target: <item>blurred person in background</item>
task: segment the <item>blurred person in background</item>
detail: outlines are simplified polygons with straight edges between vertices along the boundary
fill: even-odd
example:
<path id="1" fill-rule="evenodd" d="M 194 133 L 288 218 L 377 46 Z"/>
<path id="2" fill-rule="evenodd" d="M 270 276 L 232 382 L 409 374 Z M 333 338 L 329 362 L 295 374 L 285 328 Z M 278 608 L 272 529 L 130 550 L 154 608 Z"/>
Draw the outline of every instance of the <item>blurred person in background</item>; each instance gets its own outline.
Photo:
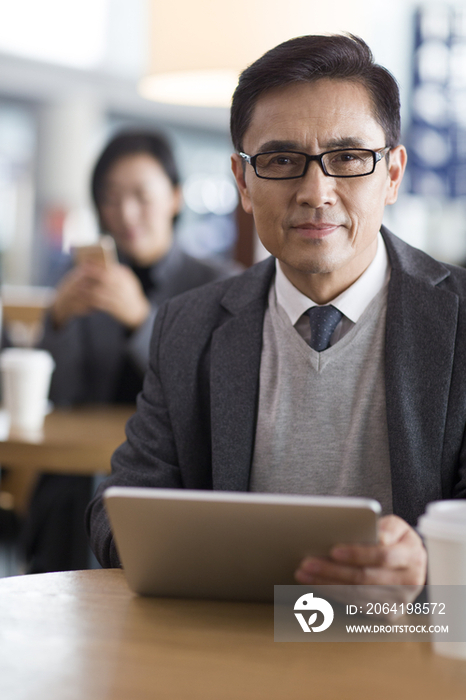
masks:
<path id="1" fill-rule="evenodd" d="M 234 266 L 192 258 L 177 245 L 174 227 L 182 205 L 180 178 L 171 148 L 162 134 L 149 132 L 122 132 L 110 141 L 98 160 L 92 176 L 91 189 L 102 232 L 110 234 L 115 241 L 118 259 L 105 266 L 94 261 L 80 262 L 66 272 L 57 288 L 56 298 L 46 320 L 44 336 L 41 345 L 53 355 L 56 365 L 49 398 L 57 405 L 99 402 L 110 403 L 133 403 L 142 387 L 144 373 L 148 363 L 151 330 L 158 308 L 163 301 L 200 285 L 232 274 Z M 23 545 L 30 572 L 87 568 L 88 549 L 83 522 L 84 511 L 91 496 L 92 480 L 89 476 L 42 475 L 36 488 L 24 529 Z"/>
<path id="2" fill-rule="evenodd" d="M 141 390 L 143 375 L 148 363 L 150 336 L 157 309 L 163 301 L 202 284 L 228 275 L 230 270 L 216 263 L 192 258 L 175 243 L 174 226 L 182 205 L 179 173 L 172 152 L 166 140 L 160 134 L 136 132 L 117 135 L 107 146 L 96 164 L 92 178 L 92 195 L 102 231 L 111 235 L 115 241 L 119 260 L 107 267 L 90 262 L 77 265 L 65 275 L 57 289 L 57 296 L 48 319 L 42 345 L 52 353 L 57 364 L 52 380 L 51 399 L 60 404 L 95 401 L 112 402 L 134 402 L 137 394 Z"/>

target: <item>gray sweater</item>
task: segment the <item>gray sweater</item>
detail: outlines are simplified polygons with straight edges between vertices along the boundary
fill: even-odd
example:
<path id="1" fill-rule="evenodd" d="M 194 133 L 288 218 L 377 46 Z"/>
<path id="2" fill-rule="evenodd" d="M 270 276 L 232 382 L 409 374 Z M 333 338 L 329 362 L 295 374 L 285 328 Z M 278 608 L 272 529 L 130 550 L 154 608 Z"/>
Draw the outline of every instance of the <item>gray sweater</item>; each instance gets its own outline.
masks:
<path id="1" fill-rule="evenodd" d="M 286 313 L 276 300 L 275 288 L 272 284 L 264 323 L 260 376 L 259 407 L 250 487 L 252 491 L 305 494 L 370 497 L 380 500 L 384 514 L 393 512 L 386 412 L 384 360 L 385 325 L 387 288 L 383 289 L 369 305 L 357 323 L 338 343 L 320 353 L 310 348 L 292 325 Z"/>

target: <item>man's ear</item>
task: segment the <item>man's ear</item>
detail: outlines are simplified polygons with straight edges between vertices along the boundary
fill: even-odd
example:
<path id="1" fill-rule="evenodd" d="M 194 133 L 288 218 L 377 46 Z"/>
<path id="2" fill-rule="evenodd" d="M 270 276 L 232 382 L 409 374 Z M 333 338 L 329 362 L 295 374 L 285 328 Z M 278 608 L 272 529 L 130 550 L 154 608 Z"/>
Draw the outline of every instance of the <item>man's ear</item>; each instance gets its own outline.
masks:
<path id="1" fill-rule="evenodd" d="M 396 202 L 400 185 L 406 168 L 407 160 L 407 153 L 404 146 L 400 145 L 391 150 L 389 156 L 389 164 L 388 168 L 389 174 L 389 186 L 386 193 L 385 204 L 392 204 Z"/>
<path id="2" fill-rule="evenodd" d="M 243 159 L 237 154 L 232 154 L 231 159 L 231 166 L 238 188 L 240 195 L 243 208 L 248 213 L 252 214 L 252 206 L 251 201 L 245 179 L 245 171 Z"/>

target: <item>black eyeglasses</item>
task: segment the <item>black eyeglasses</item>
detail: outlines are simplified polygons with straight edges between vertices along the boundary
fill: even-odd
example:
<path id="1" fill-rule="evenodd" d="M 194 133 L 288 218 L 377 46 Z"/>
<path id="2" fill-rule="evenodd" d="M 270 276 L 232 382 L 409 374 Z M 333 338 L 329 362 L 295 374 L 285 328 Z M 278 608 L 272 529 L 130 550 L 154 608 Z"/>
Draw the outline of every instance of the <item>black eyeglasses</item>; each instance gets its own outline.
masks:
<path id="1" fill-rule="evenodd" d="M 259 178 L 274 180 L 298 179 L 306 175 L 310 161 L 317 161 L 325 176 L 340 178 L 350 178 L 366 176 L 373 173 L 377 164 L 391 148 L 387 146 L 376 151 L 368 149 L 342 149 L 334 150 L 315 155 L 292 151 L 273 151 L 261 153 L 251 156 L 241 152 L 238 154 L 253 167 L 256 174 Z"/>

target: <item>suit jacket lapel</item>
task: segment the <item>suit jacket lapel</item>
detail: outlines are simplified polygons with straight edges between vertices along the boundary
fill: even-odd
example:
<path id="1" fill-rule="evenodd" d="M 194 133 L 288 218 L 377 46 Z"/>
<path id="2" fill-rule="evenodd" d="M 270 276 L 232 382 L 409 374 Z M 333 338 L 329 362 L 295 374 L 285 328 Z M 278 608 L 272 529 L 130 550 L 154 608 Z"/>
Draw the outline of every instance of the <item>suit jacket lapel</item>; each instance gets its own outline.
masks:
<path id="1" fill-rule="evenodd" d="M 427 502 L 442 496 L 440 475 L 441 471 L 442 449 L 454 352 L 458 312 L 458 296 L 438 286 L 450 273 L 447 268 L 426 256 L 420 265 L 419 251 L 415 265 L 409 249 L 404 249 L 402 243 L 394 240 L 384 231 L 392 268 L 387 307 L 385 372 L 387 412 L 394 512 L 413 524 Z"/>
<path id="2" fill-rule="evenodd" d="M 442 496 L 440 479 L 442 450 L 459 305 L 457 296 L 438 285 L 450 274 L 446 267 L 406 245 L 382 229 L 392 267 L 387 310 L 385 366 L 387 413 L 394 511 L 413 525 L 426 502 Z M 268 259 L 235 280 L 222 302 L 228 318 L 214 331 L 211 348 L 211 421 L 213 488 L 223 490 L 247 490 L 253 453 L 258 403 L 263 321 L 267 300 L 267 295 L 274 269 L 274 259 Z"/>
<path id="3" fill-rule="evenodd" d="M 228 312 L 227 320 L 216 329 L 213 335 L 211 349 L 211 421 L 213 488 L 223 490 L 247 490 L 253 451 L 259 390 L 259 378 L 262 344 L 262 330 L 268 290 L 274 270 L 274 260 L 270 258 L 236 279 L 221 303 Z"/>

